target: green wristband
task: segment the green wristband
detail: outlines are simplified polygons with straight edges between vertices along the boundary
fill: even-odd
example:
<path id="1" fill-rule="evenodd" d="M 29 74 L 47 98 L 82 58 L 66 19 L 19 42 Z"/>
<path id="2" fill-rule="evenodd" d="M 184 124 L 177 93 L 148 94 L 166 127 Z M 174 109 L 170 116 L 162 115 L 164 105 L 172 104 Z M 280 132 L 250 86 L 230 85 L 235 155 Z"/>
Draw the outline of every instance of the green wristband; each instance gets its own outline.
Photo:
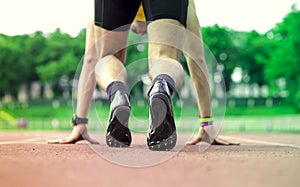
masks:
<path id="1" fill-rule="evenodd" d="M 199 119 L 200 123 L 207 122 L 213 122 L 215 120 L 212 118 L 201 118 Z"/>

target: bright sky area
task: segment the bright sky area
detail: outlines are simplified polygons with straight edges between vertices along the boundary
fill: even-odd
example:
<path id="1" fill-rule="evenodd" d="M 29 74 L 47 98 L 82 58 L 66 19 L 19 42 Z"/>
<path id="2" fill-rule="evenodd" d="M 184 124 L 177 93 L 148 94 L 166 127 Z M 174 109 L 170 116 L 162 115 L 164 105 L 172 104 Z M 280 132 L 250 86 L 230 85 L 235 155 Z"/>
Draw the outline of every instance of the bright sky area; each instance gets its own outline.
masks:
<path id="1" fill-rule="evenodd" d="M 61 28 L 61 30 L 75 36 L 79 33 L 80 30 L 86 26 L 88 21 L 93 14 L 94 11 L 93 6 L 94 0 L 23 0 L 0 0 L 0 33 L 11 35 L 30 33 L 37 31 L 42 31 L 46 33 L 52 32 L 57 28 Z M 298 9 L 300 9 L 300 0 L 194 0 L 196 5 L 197 13 L 201 26 L 208 26 L 218 24 L 221 26 L 225 26 L 238 31 L 245 31 L 256 30 L 261 33 L 264 33 L 273 28 L 276 23 L 281 22 L 283 17 L 288 13 L 289 13 L 293 4 L 297 4 Z"/>

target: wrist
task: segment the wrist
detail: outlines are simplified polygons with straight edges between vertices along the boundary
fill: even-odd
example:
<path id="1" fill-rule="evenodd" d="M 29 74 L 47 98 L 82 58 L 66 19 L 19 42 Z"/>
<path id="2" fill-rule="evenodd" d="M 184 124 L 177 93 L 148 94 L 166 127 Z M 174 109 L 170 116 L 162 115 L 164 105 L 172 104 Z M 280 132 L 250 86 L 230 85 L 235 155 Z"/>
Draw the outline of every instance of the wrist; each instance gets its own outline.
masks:
<path id="1" fill-rule="evenodd" d="M 72 122 L 73 126 L 82 125 L 86 125 L 88 122 L 88 118 L 82 118 L 78 117 L 75 113 L 72 117 Z"/>
<path id="2" fill-rule="evenodd" d="M 210 116 L 206 116 L 204 117 L 200 117 L 199 120 L 201 127 L 203 127 L 212 126 L 213 124 L 214 118 L 213 118 Z"/>

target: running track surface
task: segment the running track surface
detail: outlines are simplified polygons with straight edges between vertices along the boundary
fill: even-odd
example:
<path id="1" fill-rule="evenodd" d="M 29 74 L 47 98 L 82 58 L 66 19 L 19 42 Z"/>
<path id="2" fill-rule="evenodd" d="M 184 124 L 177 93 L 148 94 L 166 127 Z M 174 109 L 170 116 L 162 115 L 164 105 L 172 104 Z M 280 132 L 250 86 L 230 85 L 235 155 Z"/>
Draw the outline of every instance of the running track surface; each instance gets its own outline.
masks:
<path id="1" fill-rule="evenodd" d="M 241 142 L 241 146 L 211 146 L 205 151 L 199 151 L 199 146 L 185 146 L 180 152 L 163 162 L 149 167 L 134 168 L 115 164 L 102 157 L 83 141 L 74 145 L 48 145 L 45 140 L 67 136 L 70 132 L 44 132 L 20 131 L 14 132 L 0 131 L 0 187 L 28 186 L 52 187 L 68 186 L 72 187 L 99 186 L 133 187 L 162 186 L 212 187 L 216 186 L 227 187 L 280 187 L 284 186 L 291 187 L 300 187 L 300 136 L 296 134 L 258 134 L 222 133 L 221 137 Z M 132 147 L 123 149 L 115 148 L 109 148 L 104 144 L 97 145 L 96 148 L 112 155 L 119 153 L 124 156 L 124 161 L 150 152 L 145 145 L 143 138 L 137 138 Z M 154 159 L 169 153 L 159 152 L 151 152 L 152 156 L 148 159 Z M 133 136 L 141 136 L 133 134 Z"/>

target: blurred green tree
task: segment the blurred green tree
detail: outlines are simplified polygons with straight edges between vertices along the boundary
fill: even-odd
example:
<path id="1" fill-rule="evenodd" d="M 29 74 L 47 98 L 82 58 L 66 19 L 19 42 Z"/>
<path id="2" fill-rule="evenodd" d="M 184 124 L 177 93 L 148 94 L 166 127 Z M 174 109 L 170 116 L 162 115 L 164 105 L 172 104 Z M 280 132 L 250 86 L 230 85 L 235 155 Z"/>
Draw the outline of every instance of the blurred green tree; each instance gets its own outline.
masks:
<path id="1" fill-rule="evenodd" d="M 242 82 L 247 83 L 256 83 L 260 86 L 265 85 L 266 82 L 263 71 L 264 71 L 264 62 L 268 57 L 272 49 L 266 47 L 269 40 L 264 36 L 255 31 L 248 32 L 233 32 L 232 36 L 232 40 L 237 48 L 238 50 L 237 56 L 238 62 L 237 66 L 241 67 L 243 71 Z"/>
<path id="2" fill-rule="evenodd" d="M 56 29 L 56 31 L 50 34 L 47 38 L 47 44 L 44 50 L 40 54 L 40 63 L 36 68 L 36 72 L 38 75 L 40 80 L 44 83 L 49 83 L 53 85 L 55 96 L 59 96 L 60 90 L 59 85 L 59 81 L 62 76 L 68 76 L 69 79 L 72 79 L 79 63 L 84 54 L 84 42 L 85 32 L 84 30 L 79 33 L 78 37 L 73 38 L 68 34 L 62 33 L 60 29 Z"/>
<path id="3" fill-rule="evenodd" d="M 34 66 L 34 62 L 30 60 L 30 55 L 27 50 L 28 50 L 27 45 L 28 38 L 31 38 L 27 35 L 17 36 L 12 37 L 4 35 L 0 35 L 0 63 L 1 67 L 0 72 L 1 81 L 0 88 L 0 97 L 4 96 L 5 94 L 9 94 L 16 97 L 20 85 L 27 82 L 31 79 L 33 73 L 32 68 Z"/>
<path id="4" fill-rule="evenodd" d="M 284 18 L 282 22 L 276 25 L 277 26 L 268 33 L 267 32 L 268 38 L 272 41 L 271 45 L 274 49 L 270 53 L 270 57 L 268 61 L 266 61 L 265 66 L 264 72 L 266 77 L 273 89 L 275 93 L 281 90 L 282 84 L 286 85 L 286 89 L 288 90 L 288 98 L 289 102 L 293 105 L 300 111 L 300 67 L 300 36 L 299 32 L 300 28 L 300 11 L 294 5 L 291 12 L 286 16 Z"/>
<path id="5" fill-rule="evenodd" d="M 227 28 L 223 28 L 219 26 L 217 24 L 215 25 L 210 27 L 206 27 L 202 28 L 203 38 L 204 44 L 206 44 L 213 54 L 218 62 L 218 63 L 222 64 L 224 68 L 223 73 L 226 89 L 226 90 L 230 90 L 230 86 L 232 82 L 231 77 L 231 75 L 234 69 L 238 64 L 238 50 L 234 44 L 231 37 L 232 37 L 233 31 Z"/>

